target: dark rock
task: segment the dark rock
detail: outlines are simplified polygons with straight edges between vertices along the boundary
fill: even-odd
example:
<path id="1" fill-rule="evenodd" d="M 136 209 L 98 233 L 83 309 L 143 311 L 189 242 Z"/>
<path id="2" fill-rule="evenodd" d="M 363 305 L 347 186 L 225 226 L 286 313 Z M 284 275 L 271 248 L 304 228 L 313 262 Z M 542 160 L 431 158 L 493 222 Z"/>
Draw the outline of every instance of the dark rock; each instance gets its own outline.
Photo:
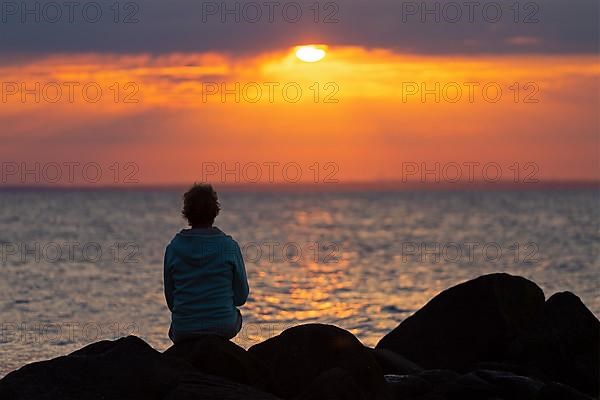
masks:
<path id="1" fill-rule="evenodd" d="M 471 373 L 483 379 L 497 388 L 497 392 L 500 397 L 513 400 L 528 400 L 533 399 L 544 385 L 543 383 L 530 378 L 516 375 L 508 372 L 502 371 L 481 370 Z"/>
<path id="2" fill-rule="evenodd" d="M 335 368 L 341 368 L 352 376 L 361 393 L 365 393 L 369 399 L 376 399 L 382 397 L 385 390 L 385 384 L 382 371 L 373 357 L 354 335 L 340 328 L 331 325 L 315 324 L 308 324 L 287 329 L 279 335 L 251 347 L 248 351 L 264 361 L 272 372 L 274 379 L 280 383 L 281 389 L 274 393 L 281 397 L 290 398 L 300 395 L 310 384 L 322 374 Z M 336 376 L 341 379 L 339 370 Z"/>
<path id="3" fill-rule="evenodd" d="M 401 398 L 396 400 L 450 400 L 443 394 L 434 392 L 430 392 L 422 396 L 420 396 L 410 399 L 412 398 L 405 399 Z"/>
<path id="4" fill-rule="evenodd" d="M 484 370 L 470 372 L 451 380 L 451 376 L 447 376 L 445 380 L 436 379 L 438 384 L 433 384 L 430 390 L 423 394 L 415 393 L 404 393 L 400 396 L 396 396 L 397 399 L 423 400 L 433 398 L 438 398 L 448 400 L 567 400 L 591 400 L 591 398 L 565 385 L 555 383 L 545 384 L 537 380 L 502 371 Z M 414 379 L 414 376 L 407 376 Z M 434 376 L 439 374 L 439 370 Z"/>
<path id="5" fill-rule="evenodd" d="M 248 385 L 268 391 L 273 391 L 273 384 L 270 378 L 270 372 L 265 364 L 254 355 L 249 353 L 243 348 L 228 340 L 215 335 L 205 335 L 177 343 L 164 352 L 163 356 L 168 359 L 175 359 L 189 362 L 197 371 L 226 378 L 232 381 Z"/>
<path id="6" fill-rule="evenodd" d="M 405 375 L 414 374 L 423 371 L 421 367 L 402 356 L 392 351 L 384 349 L 373 349 L 369 348 L 369 350 L 381 368 L 384 374 L 399 375 Z"/>
<path id="7" fill-rule="evenodd" d="M 442 392 L 450 400 L 495 400 L 499 398 L 499 392 L 496 387 L 474 373 L 469 373 L 461 376 L 445 388 L 436 388 L 438 392 Z"/>
<path id="8" fill-rule="evenodd" d="M 539 392 L 535 400 L 594 400 L 593 398 L 579 392 L 572 388 L 568 386 L 557 383 L 551 383 L 544 386 Z"/>
<path id="9" fill-rule="evenodd" d="M 521 335 L 513 344 L 511 357 L 514 361 L 540 370 L 552 380 L 566 384 L 595 397 L 599 397 L 600 363 L 600 322 L 586 307 L 577 296 L 569 292 L 562 292 L 551 296 L 546 303 L 542 313 L 531 330 Z"/>
<path id="10" fill-rule="evenodd" d="M 522 377 L 508 372 L 487 370 L 473 371 L 466 374 L 460 375 L 453 371 L 441 370 L 432 370 L 413 375 L 395 376 L 391 374 L 385 377 L 394 399 L 407 400 L 442 399 L 449 400 L 534 400 L 544 384 L 538 381 L 526 377 Z"/>
<path id="11" fill-rule="evenodd" d="M 511 373 L 515 375 L 527 377 L 535 379 L 543 382 L 548 380 L 546 375 L 537 368 L 530 366 L 512 363 L 504 362 L 481 362 L 473 365 L 468 368 L 469 371 L 486 370 L 498 371 L 502 371 Z"/>
<path id="12" fill-rule="evenodd" d="M 411 397 L 400 397 L 393 400 L 450 400 L 444 394 L 435 392 L 430 392 L 421 396 Z"/>
<path id="13" fill-rule="evenodd" d="M 372 400 L 371 394 L 366 393 L 351 373 L 342 368 L 334 368 L 320 374 L 308 387 L 301 395 L 295 398 L 297 400 Z"/>
<path id="14" fill-rule="evenodd" d="M 210 400 L 276 400 L 276 397 L 247 386 L 219 377 L 200 373 L 187 362 L 174 358 L 166 357 L 135 336 L 130 336 L 113 341 L 101 341 L 85 347 L 66 356 L 27 365 L 11 373 L 0 381 L 0 399 L 5 400 L 162 400 L 166 397 L 171 400 L 197 399 Z"/>
<path id="15" fill-rule="evenodd" d="M 421 377 L 435 386 L 439 388 L 445 387 L 449 385 L 459 378 L 461 376 L 457 372 L 449 370 L 425 370 L 417 375 Z"/>
<path id="16" fill-rule="evenodd" d="M 29 364 L 9 374 L 0 381 L 0 399 L 7 400 L 106 400 L 113 399 L 144 400 L 161 399 L 178 383 L 177 366 L 164 364 L 161 355 L 138 337 L 130 336 L 113 341 L 103 341 L 92 344 L 68 355 L 45 361 Z"/>
<path id="17" fill-rule="evenodd" d="M 406 399 L 424 395 L 433 390 L 433 385 L 428 381 L 417 375 L 386 375 L 385 377 L 388 388 L 394 399 Z"/>
<path id="18" fill-rule="evenodd" d="M 464 371 L 469 365 L 484 361 L 505 361 L 508 345 L 520 334 L 529 327 L 534 319 L 544 307 L 544 294 L 536 284 L 524 278 L 501 273 L 482 276 L 446 290 L 435 297 L 422 308 L 403 322 L 380 341 L 376 347 L 391 350 L 426 368 L 443 368 Z"/>
<path id="19" fill-rule="evenodd" d="M 170 392 L 164 398 L 164 400 L 278 400 L 278 398 L 272 395 L 249 386 L 236 383 L 220 377 L 198 373 L 181 376 L 180 383 Z"/>
<path id="20" fill-rule="evenodd" d="M 294 327 L 246 351 L 228 340 L 209 335 L 178 343 L 161 354 L 135 336 L 91 344 L 66 356 L 27 365 L 0 379 L 0 400 L 339 400 L 587 400 L 598 398 L 600 374 L 600 322 L 585 306 L 578 297 L 568 292 L 555 294 L 545 303 L 541 289 L 526 279 L 503 274 L 492 274 L 458 285 L 441 293 L 382 339 L 376 349 L 366 347 L 351 333 L 331 325 L 311 324 Z"/>

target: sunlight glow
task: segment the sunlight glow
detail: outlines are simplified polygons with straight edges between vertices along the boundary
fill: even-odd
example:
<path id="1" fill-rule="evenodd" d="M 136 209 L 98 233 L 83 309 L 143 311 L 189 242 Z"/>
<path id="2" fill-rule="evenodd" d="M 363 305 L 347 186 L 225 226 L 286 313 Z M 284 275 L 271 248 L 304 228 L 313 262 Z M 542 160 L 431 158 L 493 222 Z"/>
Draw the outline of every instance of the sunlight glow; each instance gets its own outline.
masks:
<path id="1" fill-rule="evenodd" d="M 327 46 L 323 45 L 305 45 L 303 46 L 297 46 L 295 51 L 296 57 L 302 61 L 312 63 L 317 62 L 323 59 L 326 55 Z"/>

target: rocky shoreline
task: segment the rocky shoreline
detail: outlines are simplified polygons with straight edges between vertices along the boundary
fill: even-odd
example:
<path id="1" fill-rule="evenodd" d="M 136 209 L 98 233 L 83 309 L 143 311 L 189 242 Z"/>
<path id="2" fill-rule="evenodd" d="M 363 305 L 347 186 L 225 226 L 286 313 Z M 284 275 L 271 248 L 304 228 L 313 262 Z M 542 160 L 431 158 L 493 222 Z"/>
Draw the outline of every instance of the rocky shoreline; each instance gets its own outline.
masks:
<path id="1" fill-rule="evenodd" d="M 207 336 L 173 346 L 161 354 L 136 336 L 94 343 L 65 356 L 26 365 L 0 380 L 0 400 L 288 400 L 543 400 L 594 399 L 599 397 L 600 365 L 600 323 L 575 294 L 568 292 L 556 293 L 546 300 L 543 291 L 534 283 L 524 278 L 505 274 L 491 274 L 457 285 L 440 293 L 414 314 L 403 321 L 373 348 L 366 347 L 351 333 L 332 325 L 314 324 L 298 325 L 246 350 L 229 341 L 213 336 Z"/>

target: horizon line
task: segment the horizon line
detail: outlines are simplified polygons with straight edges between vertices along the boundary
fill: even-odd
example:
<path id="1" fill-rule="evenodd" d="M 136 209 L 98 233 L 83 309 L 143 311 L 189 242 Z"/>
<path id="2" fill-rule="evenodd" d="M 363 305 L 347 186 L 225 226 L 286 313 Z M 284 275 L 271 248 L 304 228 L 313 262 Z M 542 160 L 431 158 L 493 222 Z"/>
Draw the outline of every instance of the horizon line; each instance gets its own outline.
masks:
<path id="1" fill-rule="evenodd" d="M 488 191 L 509 190 L 524 191 L 547 190 L 583 190 L 600 189 L 600 180 L 540 180 L 536 182 L 517 182 L 509 181 L 487 182 L 424 182 L 414 181 L 404 182 L 395 180 L 385 181 L 374 181 L 337 182 L 325 183 L 303 182 L 292 183 L 288 182 L 227 183 L 209 182 L 220 192 L 266 192 L 273 191 L 278 192 L 319 191 L 328 192 L 355 192 L 368 190 L 381 191 L 475 191 Z M 51 191 L 72 191 L 115 190 L 131 191 L 160 190 L 184 190 L 194 183 L 154 184 L 129 183 L 125 184 L 38 184 L 34 185 L 26 184 L 0 184 L 0 191 L 34 191 L 38 190 Z"/>

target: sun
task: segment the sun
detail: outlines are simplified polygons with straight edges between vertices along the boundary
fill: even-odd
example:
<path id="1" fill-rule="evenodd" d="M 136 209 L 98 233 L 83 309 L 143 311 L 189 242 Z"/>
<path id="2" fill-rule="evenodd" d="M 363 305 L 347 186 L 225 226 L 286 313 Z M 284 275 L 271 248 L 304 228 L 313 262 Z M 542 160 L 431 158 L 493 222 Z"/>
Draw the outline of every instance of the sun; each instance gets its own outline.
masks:
<path id="1" fill-rule="evenodd" d="M 295 53 L 296 57 L 302 61 L 306 62 L 311 63 L 317 62 L 321 60 L 326 56 L 327 46 L 325 45 L 319 45 L 312 44 L 308 45 L 297 46 L 295 49 Z"/>

